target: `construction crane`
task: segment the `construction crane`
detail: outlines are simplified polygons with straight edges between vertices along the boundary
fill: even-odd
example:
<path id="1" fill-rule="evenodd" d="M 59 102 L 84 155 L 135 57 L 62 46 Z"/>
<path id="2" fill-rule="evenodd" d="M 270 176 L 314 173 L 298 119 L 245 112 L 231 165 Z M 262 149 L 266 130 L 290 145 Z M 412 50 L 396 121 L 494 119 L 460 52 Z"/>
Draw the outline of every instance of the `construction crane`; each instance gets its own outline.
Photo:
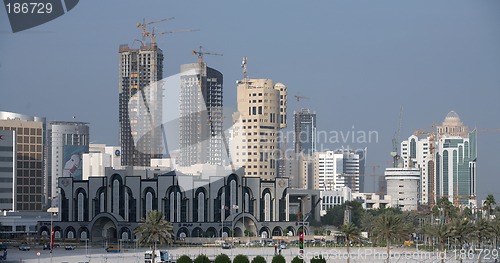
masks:
<path id="1" fill-rule="evenodd" d="M 197 29 L 184 29 L 172 31 L 169 31 L 157 33 L 154 32 L 154 27 L 153 30 L 150 34 L 150 32 L 146 32 L 146 36 L 150 37 L 151 39 L 151 46 L 155 46 L 156 41 L 156 37 L 160 35 L 176 33 L 185 32 L 191 32 L 200 31 Z"/>
<path id="2" fill-rule="evenodd" d="M 394 134 L 392 141 L 393 151 L 390 153 L 393 158 L 393 168 L 397 168 L 400 157 L 399 153 L 398 155 L 398 151 L 399 135 L 401 130 L 402 124 L 402 118 L 403 110 L 403 106 L 401 105 L 399 116 L 399 123 L 398 128 Z"/>
<path id="3" fill-rule="evenodd" d="M 142 23 L 138 23 L 137 26 L 139 28 L 141 28 L 142 36 L 142 42 L 144 46 L 145 39 L 146 35 L 147 37 L 149 33 L 147 31 L 147 26 L 153 24 L 157 23 L 174 19 L 174 17 L 169 17 L 171 18 L 167 18 L 153 21 L 149 22 L 146 22 L 144 18 Z"/>
<path id="4" fill-rule="evenodd" d="M 294 95 L 295 98 L 297 102 L 300 102 L 301 99 L 311 99 L 309 97 L 298 95 Z"/>

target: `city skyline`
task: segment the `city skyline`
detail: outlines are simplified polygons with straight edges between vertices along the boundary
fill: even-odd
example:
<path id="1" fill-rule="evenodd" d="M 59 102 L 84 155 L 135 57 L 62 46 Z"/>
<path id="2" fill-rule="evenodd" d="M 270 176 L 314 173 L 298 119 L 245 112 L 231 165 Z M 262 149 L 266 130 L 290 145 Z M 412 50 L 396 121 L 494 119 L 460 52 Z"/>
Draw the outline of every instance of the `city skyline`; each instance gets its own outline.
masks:
<path id="1" fill-rule="evenodd" d="M 392 137 L 398 125 L 398 108 L 403 103 L 404 108 L 401 138 L 406 138 L 418 129 L 430 130 L 433 122 L 439 122 L 450 110 L 455 110 L 470 127 L 477 127 L 478 131 L 497 129 L 496 115 L 500 110 L 495 101 L 498 91 L 500 63 L 500 34 L 495 29 L 499 18 L 494 16 L 500 9 L 499 3 L 470 3 L 459 1 L 448 1 L 441 3 L 363 3 L 318 2 L 315 7 L 304 3 L 284 5 L 270 3 L 267 10 L 261 10 L 258 3 L 247 7 L 246 12 L 263 12 L 259 22 L 237 12 L 243 6 L 235 3 L 203 5 L 203 10 L 226 9 L 219 18 L 209 19 L 207 14 L 192 9 L 188 3 L 162 4 L 155 11 L 133 2 L 125 2 L 127 15 L 115 16 L 100 29 L 106 12 L 111 12 L 114 3 L 101 3 L 97 5 L 82 2 L 68 14 L 42 26 L 16 34 L 8 33 L 7 23 L 2 23 L 0 52 L 6 55 L 0 59 L 0 79 L 4 80 L 5 87 L 17 87 L 5 91 L 9 99 L 0 101 L 0 110 L 45 117 L 49 119 L 70 120 L 73 115 L 79 121 L 90 122 L 92 141 L 118 146 L 118 129 L 116 85 L 116 47 L 122 43 L 131 43 L 141 35 L 134 25 L 143 18 L 154 19 L 166 16 L 163 7 L 168 7 L 177 20 L 158 27 L 170 28 L 200 28 L 201 32 L 172 35 L 158 40 L 158 45 L 165 50 L 166 64 L 164 74 L 168 76 L 178 73 L 179 65 L 195 61 L 189 52 L 199 44 L 224 53 L 224 59 L 207 59 L 209 64 L 223 73 L 228 83 L 241 78 L 240 60 L 243 55 L 248 56 L 249 77 L 271 77 L 286 83 L 291 97 L 296 94 L 309 96 L 310 100 L 289 101 L 290 112 L 301 107 L 311 108 L 318 113 L 318 131 L 377 131 L 381 138 L 376 142 L 360 145 L 368 147 L 367 165 L 389 166 Z M 498 157 L 494 147 L 500 142 L 500 133 L 478 132 L 478 202 L 489 193 L 500 194 L 493 186 L 498 174 L 495 167 Z M 236 84 L 226 85 L 224 103 L 235 107 Z M 284 41 L 261 41 L 246 37 L 250 33 L 258 33 L 262 39 L 280 39 Z M 21 63 L 28 58 L 45 62 L 43 67 L 38 63 Z M 54 73 L 61 77 L 57 86 L 51 82 Z M 96 14 L 92 21 L 81 23 L 91 13 Z M 103 61 L 94 68 L 88 66 L 96 59 Z M 68 56 L 75 62 L 64 68 Z M 278 11 L 283 17 L 279 21 L 273 18 Z M 21 56 L 9 51 L 23 49 Z M 100 80 L 97 86 L 87 76 Z M 222 39 L 214 38 L 211 34 L 222 35 Z M 334 144 L 332 149 L 347 145 Z M 34 99 L 27 99 L 25 94 L 31 94 Z M 379 167 L 377 173 L 382 174 L 384 169 Z M 304 16 L 299 16 L 300 10 L 305 10 Z M 321 13 L 313 16 L 312 11 Z M 7 18 L 1 15 L 2 22 Z"/>

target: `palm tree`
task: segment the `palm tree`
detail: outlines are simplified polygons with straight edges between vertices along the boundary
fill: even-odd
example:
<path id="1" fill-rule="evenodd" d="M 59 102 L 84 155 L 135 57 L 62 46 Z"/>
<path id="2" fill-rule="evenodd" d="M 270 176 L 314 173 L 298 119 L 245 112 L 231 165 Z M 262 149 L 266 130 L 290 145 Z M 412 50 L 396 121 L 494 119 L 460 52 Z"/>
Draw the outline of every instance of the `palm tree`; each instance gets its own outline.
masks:
<path id="1" fill-rule="evenodd" d="M 474 228 L 470 221 L 461 219 L 456 219 L 452 221 L 451 226 L 451 237 L 455 240 L 457 245 L 460 246 L 458 250 L 462 250 L 463 244 L 468 243 L 470 242 L 473 236 L 474 232 Z M 462 263 L 462 257 L 460 257 L 460 263 Z"/>
<path id="2" fill-rule="evenodd" d="M 396 215 L 391 212 L 386 213 L 382 214 L 377 217 L 375 222 L 375 226 L 373 230 L 376 236 L 386 241 L 387 249 L 387 255 L 386 262 L 389 263 L 391 241 L 395 239 L 397 240 L 408 236 L 411 231 L 410 226 L 405 224 L 400 216 Z"/>
<path id="3" fill-rule="evenodd" d="M 483 204 L 483 210 L 485 210 L 486 211 L 487 219 L 490 220 L 490 216 L 492 211 L 493 211 L 493 206 L 497 204 L 496 203 L 494 196 L 491 194 L 489 194 Z"/>
<path id="4" fill-rule="evenodd" d="M 450 237 L 451 233 L 451 228 L 449 224 L 439 223 L 441 224 L 431 225 L 427 225 L 427 226 L 424 231 L 426 232 L 426 234 L 438 240 L 439 246 L 440 251 L 444 251 L 444 248 L 446 240 Z M 444 257 L 441 257 L 441 262 L 444 263 Z"/>
<path id="5" fill-rule="evenodd" d="M 348 255 L 347 259 L 347 263 L 350 263 L 350 241 L 358 239 L 360 234 L 360 230 L 352 223 L 348 223 L 343 225 L 340 230 L 344 235 L 346 240 L 347 248 L 347 253 Z"/>
<path id="6" fill-rule="evenodd" d="M 164 219 L 163 214 L 156 210 L 154 210 L 147 213 L 146 217 L 145 222 L 135 229 L 133 233 L 140 235 L 138 242 L 147 245 L 152 246 L 152 263 L 155 263 L 155 259 L 156 243 L 158 242 L 161 244 L 171 244 L 173 240 L 172 238 L 173 234 L 173 227 L 171 223 Z"/>
<path id="7" fill-rule="evenodd" d="M 493 225 L 488 221 L 482 218 L 480 218 L 480 219 L 476 221 L 474 225 L 473 224 L 475 237 L 477 239 L 478 243 L 479 249 L 481 249 L 481 246 L 484 239 L 489 240 L 491 240 L 494 236 L 493 237 L 494 230 Z M 480 257 L 479 256 L 478 261 L 478 263 L 482 262 Z"/>

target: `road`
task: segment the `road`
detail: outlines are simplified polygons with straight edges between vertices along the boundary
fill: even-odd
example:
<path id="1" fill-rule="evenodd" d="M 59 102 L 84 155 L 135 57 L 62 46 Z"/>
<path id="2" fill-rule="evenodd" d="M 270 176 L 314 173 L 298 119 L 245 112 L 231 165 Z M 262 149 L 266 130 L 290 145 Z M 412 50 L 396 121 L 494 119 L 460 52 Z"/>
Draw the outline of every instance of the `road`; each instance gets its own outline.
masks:
<path id="1" fill-rule="evenodd" d="M 9 249 L 6 262 L 61 263 L 65 262 L 72 263 L 87 262 L 92 263 L 96 262 L 123 263 L 144 262 L 143 256 L 146 249 L 132 249 L 124 250 L 120 253 L 106 253 L 103 248 L 94 248 L 86 250 L 85 247 L 79 247 L 72 251 L 67 251 L 62 248 L 57 248 L 53 250 L 52 257 L 48 250 L 35 249 L 28 251 L 20 251 L 14 248 Z M 208 247 L 176 247 L 168 250 L 173 258 L 177 258 L 185 254 L 194 259 L 198 254 L 206 254 L 210 259 L 214 259 L 216 255 L 223 253 L 227 254 L 230 258 L 239 254 L 247 255 L 251 260 L 258 255 L 264 256 L 267 262 L 271 262 L 274 252 L 274 247 L 258 247 L 252 248 L 240 247 L 231 249 L 227 249 Z M 458 262 L 454 257 L 454 252 L 449 252 L 448 255 L 429 252 L 417 251 L 413 248 L 409 249 L 398 248 L 391 250 L 391 262 L 439 262 L 439 256 L 446 256 L 445 262 Z M 384 248 L 373 248 L 365 247 L 359 248 L 355 247 L 350 250 L 352 263 L 369 263 L 384 262 L 386 249 Z M 315 247 L 313 248 L 305 248 L 306 262 L 309 262 L 312 257 L 322 254 L 328 258 L 327 262 L 347 262 L 347 252 L 345 248 L 322 247 Z M 298 248 L 294 247 L 282 250 L 282 255 L 286 257 L 287 262 L 291 262 L 292 258 L 298 255 Z M 472 260 L 465 260 L 462 262 L 477 262 L 477 258 Z M 481 262 L 492 262 L 495 260 L 484 260 Z M 38 251 L 41 256 L 36 256 Z"/>

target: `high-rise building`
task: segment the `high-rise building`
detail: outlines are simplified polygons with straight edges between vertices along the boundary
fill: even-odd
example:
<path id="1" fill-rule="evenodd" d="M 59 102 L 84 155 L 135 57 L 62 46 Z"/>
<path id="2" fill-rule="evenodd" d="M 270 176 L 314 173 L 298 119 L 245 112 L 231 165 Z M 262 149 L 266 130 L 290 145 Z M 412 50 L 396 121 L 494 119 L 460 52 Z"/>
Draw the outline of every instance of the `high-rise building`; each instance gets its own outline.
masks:
<path id="1" fill-rule="evenodd" d="M 411 136 L 406 140 L 401 143 L 401 157 L 404 168 L 416 168 L 420 169 L 420 191 L 419 195 L 421 199 L 419 201 L 420 204 L 432 204 L 434 199 L 435 192 L 433 187 L 434 183 L 434 167 L 433 150 L 435 146 L 434 143 L 433 134 L 421 133 L 417 133 Z"/>
<path id="2" fill-rule="evenodd" d="M 278 170 L 277 161 L 279 159 L 278 148 L 279 130 L 286 127 L 286 86 L 280 83 L 274 84 L 274 81 L 270 79 L 245 79 L 238 82 L 237 91 L 237 105 L 238 111 L 233 116 L 232 139 L 231 152 L 234 165 L 238 167 L 245 167 L 245 176 L 259 177 L 266 179 L 274 179 L 277 175 Z"/>
<path id="3" fill-rule="evenodd" d="M 313 155 L 316 150 L 316 113 L 312 112 L 308 109 L 301 109 L 303 110 L 294 113 L 294 141 L 295 153 L 300 154 L 308 155 L 309 156 Z"/>
<path id="4" fill-rule="evenodd" d="M 17 159 L 16 150 L 16 130 L 0 130 L 0 200 L 0 210 L 5 211 L 13 211 L 15 208 L 16 191 L 15 182 L 17 173 L 16 168 Z"/>
<path id="5" fill-rule="evenodd" d="M 387 182 L 387 194 L 391 196 L 392 200 L 392 207 L 397 207 L 402 210 L 405 211 L 417 210 L 419 202 L 420 186 L 420 178 L 421 176 L 419 168 L 411 167 L 401 168 L 386 168 L 385 173 L 385 178 Z"/>
<path id="6" fill-rule="evenodd" d="M 14 210 L 21 211 L 42 211 L 44 202 L 44 168 L 45 156 L 44 152 L 45 144 L 46 123 L 45 118 L 31 116 L 9 112 L 0 111 L 0 130 L 14 131 L 16 136 L 15 144 L 17 161 L 16 168 L 16 176 L 14 183 L 16 189 L 15 204 Z"/>
<path id="7" fill-rule="evenodd" d="M 206 163 L 214 165 L 222 165 L 222 154 L 223 144 L 222 140 L 223 124 L 223 77 L 222 73 L 212 68 L 207 67 L 206 63 L 181 64 L 180 112 L 180 153 L 177 161 L 180 166 L 187 166 Z"/>
<path id="8" fill-rule="evenodd" d="M 359 154 L 349 150 L 341 150 L 337 151 L 316 152 L 314 156 L 314 189 L 319 190 L 325 190 L 327 191 L 339 189 L 345 186 L 350 188 L 354 192 L 359 192 L 359 181 L 360 173 L 359 175 L 360 165 Z"/>
<path id="9" fill-rule="evenodd" d="M 468 128 L 461 122 L 457 113 L 451 111 L 446 117 L 442 125 L 437 127 L 437 135 L 436 176 L 436 200 L 442 197 L 446 197 L 455 204 L 472 206 L 476 206 L 476 183 L 477 131 L 468 132 Z"/>
<path id="10" fill-rule="evenodd" d="M 150 166 L 150 158 L 158 158 L 162 157 L 163 151 L 162 131 L 161 127 L 162 117 L 162 108 L 163 86 L 158 82 L 162 79 L 163 65 L 163 55 L 162 50 L 155 45 L 144 45 L 137 49 L 128 48 L 128 45 L 122 45 L 119 49 L 120 58 L 119 63 L 119 106 L 120 140 L 122 152 L 121 158 L 123 166 Z"/>
<path id="11" fill-rule="evenodd" d="M 48 148 L 47 157 L 47 170 L 46 183 L 48 192 L 47 196 L 49 200 L 54 200 L 51 206 L 58 206 L 58 202 L 57 197 L 59 196 L 58 177 L 72 177 L 76 180 L 82 180 L 83 154 L 88 153 L 89 149 L 89 128 L 88 123 L 80 122 L 52 121 L 47 127 L 47 144 Z"/>
<path id="12" fill-rule="evenodd" d="M 121 166 L 121 162 L 120 158 L 121 154 L 121 149 L 117 146 L 107 146 L 104 144 L 89 144 L 89 149 L 88 153 L 84 154 L 82 160 L 83 164 L 82 169 L 83 180 L 87 180 L 91 176 L 105 176 L 105 169 L 109 167 L 115 169 L 119 169 Z"/>

